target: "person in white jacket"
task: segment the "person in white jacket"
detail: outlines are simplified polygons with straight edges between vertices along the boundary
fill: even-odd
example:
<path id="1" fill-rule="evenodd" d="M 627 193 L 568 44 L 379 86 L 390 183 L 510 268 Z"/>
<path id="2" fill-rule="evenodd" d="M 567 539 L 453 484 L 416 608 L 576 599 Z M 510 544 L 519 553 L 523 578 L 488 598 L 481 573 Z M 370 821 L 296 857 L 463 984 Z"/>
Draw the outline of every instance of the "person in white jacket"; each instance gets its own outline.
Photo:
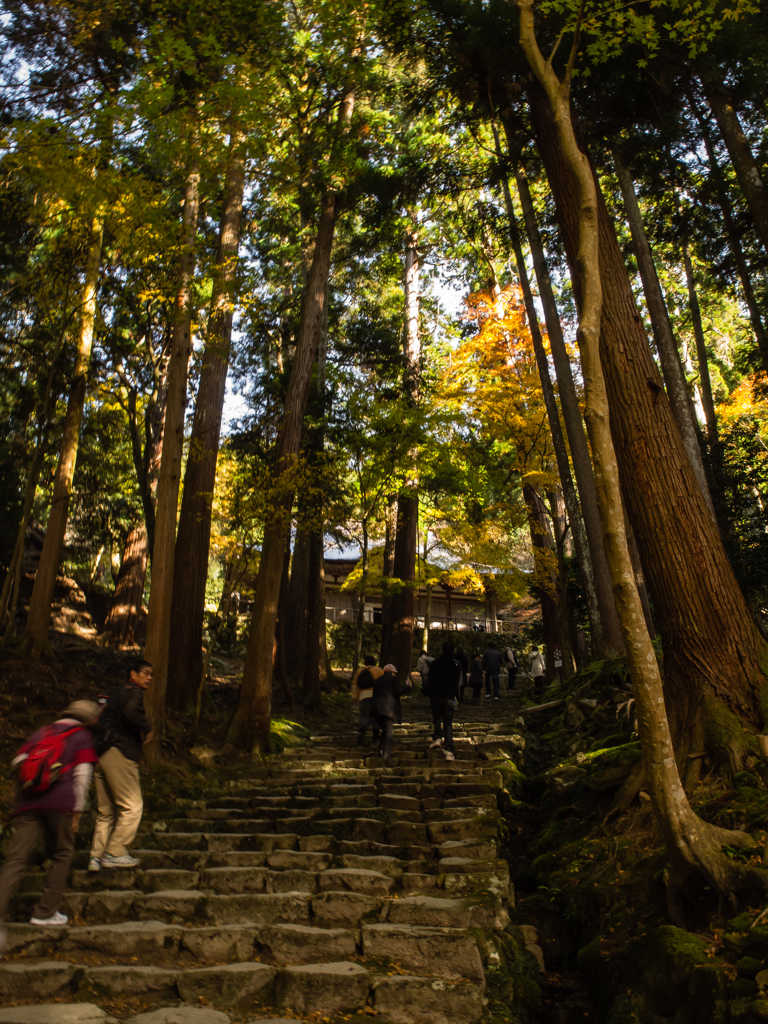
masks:
<path id="1" fill-rule="evenodd" d="M 534 688 L 536 696 L 539 697 L 543 694 L 545 680 L 546 666 L 544 655 L 539 651 L 538 647 L 534 646 L 528 656 L 530 674 L 534 682 Z"/>

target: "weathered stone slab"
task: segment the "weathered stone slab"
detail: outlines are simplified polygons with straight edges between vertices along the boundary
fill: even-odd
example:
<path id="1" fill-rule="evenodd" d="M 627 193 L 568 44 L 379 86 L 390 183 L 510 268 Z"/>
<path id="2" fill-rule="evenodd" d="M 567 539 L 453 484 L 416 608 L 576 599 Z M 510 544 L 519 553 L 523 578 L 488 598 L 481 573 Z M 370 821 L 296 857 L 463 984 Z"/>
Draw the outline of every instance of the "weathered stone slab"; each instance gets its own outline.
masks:
<path id="1" fill-rule="evenodd" d="M 309 919 L 309 905 L 307 896 L 300 893 L 291 893 L 265 894 L 242 894 L 210 897 L 205 904 L 204 916 L 214 924 L 245 924 L 266 925 L 276 923 L 303 923 Z"/>
<path id="2" fill-rule="evenodd" d="M 354 824 L 352 834 L 353 840 L 358 841 L 365 840 L 373 842 L 384 842 L 386 835 L 386 826 L 383 822 L 368 818 L 356 818 Z"/>
<path id="3" fill-rule="evenodd" d="M 369 924 L 362 927 L 363 952 L 365 956 L 382 957 L 393 963 L 408 965 L 425 975 L 433 974 L 442 977 L 482 980 L 484 976 L 482 963 L 475 938 L 464 929 L 407 925 Z"/>
<path id="4" fill-rule="evenodd" d="M 320 890 L 341 890 L 346 889 L 351 891 L 383 896 L 388 894 L 395 888 L 393 879 L 375 871 L 352 868 L 339 868 L 328 870 L 319 874 L 318 879 Z"/>
<path id="5" fill-rule="evenodd" d="M 267 856 L 267 865 L 274 870 L 296 870 L 307 871 L 315 873 L 326 870 L 331 862 L 330 857 L 327 853 L 302 851 L 285 850 L 273 852 Z"/>
<path id="6" fill-rule="evenodd" d="M 266 927 L 260 931 L 255 941 L 261 957 L 266 956 L 278 964 L 283 965 L 316 961 L 337 961 L 357 954 L 356 931 L 341 928 L 333 929 L 287 924 Z"/>
<path id="7" fill-rule="evenodd" d="M 61 950 L 86 949 L 106 955 L 114 955 L 122 958 L 149 953 L 154 954 L 160 951 L 175 952 L 179 947 L 179 938 L 182 931 L 180 926 L 170 925 L 157 921 L 144 921 L 140 922 L 122 922 L 118 924 L 89 926 L 77 928 L 70 927 L 60 945 Z"/>
<path id="8" fill-rule="evenodd" d="M 67 926 L 42 928 L 28 924 L 12 923 L 6 925 L 6 952 L 10 953 L 23 948 L 28 956 L 40 956 L 51 950 L 68 932 Z"/>
<path id="9" fill-rule="evenodd" d="M 469 982 L 452 982 L 444 979 L 426 978 L 411 976 L 393 976 L 379 979 L 374 986 L 374 1008 L 384 1018 L 398 1024 L 410 1024 L 413 1020 L 423 1024 L 478 1024 L 483 1015 L 483 986 Z"/>
<path id="10" fill-rule="evenodd" d="M 129 917 L 134 900 L 140 895 L 135 890 L 123 891 L 114 891 L 111 890 L 89 894 L 85 914 L 89 922 L 98 923 L 109 923 L 122 921 Z"/>
<path id="11" fill-rule="evenodd" d="M 0 963 L 0 996 L 13 999 L 24 998 L 44 999 L 56 995 L 69 986 L 76 970 L 72 964 L 52 961 L 33 964 L 17 963 Z"/>
<path id="12" fill-rule="evenodd" d="M 299 892 L 314 893 L 317 888 L 317 873 L 300 870 L 273 871 L 268 870 L 265 877 L 266 891 L 272 893 Z"/>
<path id="13" fill-rule="evenodd" d="M 183 1007 L 165 1007 L 129 1018 L 126 1024 L 230 1024 L 229 1016 L 225 1013 L 207 1008 Z"/>
<path id="14" fill-rule="evenodd" d="M 181 948 L 190 952 L 198 959 L 204 961 L 233 961 L 249 960 L 253 954 L 256 927 L 247 925 L 224 925 L 218 926 L 184 929 L 181 935 Z"/>
<path id="15" fill-rule="evenodd" d="M 344 868 L 371 870 L 396 880 L 402 877 L 403 871 L 402 863 L 397 858 L 389 856 L 362 856 L 351 854 L 344 854 L 342 858 L 342 864 Z"/>
<path id="16" fill-rule="evenodd" d="M 127 965 L 110 965 L 87 968 L 78 988 L 78 996 L 85 995 L 97 999 L 112 998 L 118 996 L 128 996 L 150 994 L 157 998 L 165 998 L 175 995 L 178 970 L 151 966 Z"/>
<path id="17" fill-rule="evenodd" d="M 347 962 L 287 967 L 279 974 L 276 984 L 276 1005 L 303 1014 L 327 1015 L 354 1012 L 365 1007 L 369 991 L 369 973 L 358 964 Z"/>
<path id="18" fill-rule="evenodd" d="M 254 1000 L 269 1004 L 272 1000 L 273 984 L 276 972 L 273 968 L 261 963 L 236 963 L 222 966 L 185 971 L 178 977 L 177 984 L 179 993 L 184 1000 L 198 1000 L 203 998 L 218 1006 L 234 1006 L 247 1003 L 252 1004 Z"/>
<path id="19" fill-rule="evenodd" d="M 185 870 L 181 868 L 150 868 L 143 871 L 137 872 L 137 878 L 142 889 L 152 892 L 174 890 L 191 890 L 197 888 L 199 880 L 199 872 L 195 870 Z"/>
<path id="20" fill-rule="evenodd" d="M 118 1024 L 115 1018 L 108 1016 L 104 1010 L 93 1004 L 69 1004 L 55 1003 L 30 1006 L 22 1006 L 0 1009 L 0 1024 Z"/>
<path id="21" fill-rule="evenodd" d="M 426 826 L 430 841 L 438 845 L 451 840 L 459 840 L 495 837 L 497 828 L 495 819 L 489 817 L 467 818 L 458 820 L 431 822 Z"/>
<path id="22" fill-rule="evenodd" d="M 427 830 L 427 826 L 424 824 L 404 822 L 395 822 L 387 827 L 387 842 L 391 844 L 400 845 L 426 845 L 428 841 Z"/>
<path id="23" fill-rule="evenodd" d="M 137 916 L 174 923 L 178 923 L 196 918 L 205 902 L 206 898 L 203 892 L 195 890 L 169 890 L 136 897 L 133 904 L 134 912 Z"/>
<path id="24" fill-rule="evenodd" d="M 360 925 L 362 918 L 369 915 L 378 914 L 382 904 L 381 898 L 356 892 L 342 891 L 327 891 L 312 898 L 312 907 L 313 915 L 321 924 L 349 928 L 356 928 Z"/>
<path id="25" fill-rule="evenodd" d="M 257 867 L 211 867 L 201 873 L 201 883 L 205 888 L 210 889 L 219 894 L 255 892 L 265 892 L 266 878 L 266 869 Z"/>

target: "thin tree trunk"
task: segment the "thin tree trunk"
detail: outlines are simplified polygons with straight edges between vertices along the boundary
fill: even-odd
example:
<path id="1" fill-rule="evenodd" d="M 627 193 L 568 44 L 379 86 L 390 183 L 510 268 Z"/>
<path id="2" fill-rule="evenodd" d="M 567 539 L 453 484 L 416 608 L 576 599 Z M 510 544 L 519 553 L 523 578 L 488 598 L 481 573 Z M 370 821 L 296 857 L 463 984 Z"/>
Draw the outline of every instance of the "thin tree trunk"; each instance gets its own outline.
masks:
<path id="1" fill-rule="evenodd" d="M 602 629 L 602 650 L 593 637 L 593 656 L 615 657 L 624 653 L 624 643 L 617 614 L 600 523 L 593 470 L 568 353 L 566 348 L 543 245 L 527 180 L 522 167 L 516 170 L 516 181 L 547 328 L 565 426 L 583 514 L 584 525 L 587 536 Z"/>
<path id="2" fill-rule="evenodd" d="M 556 673 L 554 651 L 558 648 L 562 649 L 562 639 L 560 633 L 561 618 L 558 609 L 558 595 L 557 576 L 555 572 L 556 556 L 552 549 L 552 539 L 544 507 L 540 497 L 531 485 L 523 485 L 523 496 L 528 512 L 529 527 L 534 559 L 534 570 L 539 600 L 541 606 L 547 676 L 551 681 Z"/>
<path id="3" fill-rule="evenodd" d="M 356 616 L 355 645 L 352 669 L 353 674 L 359 668 L 361 660 L 365 601 L 368 575 L 369 553 L 369 544 L 367 520 L 364 519 L 362 525 L 362 550 L 361 554 L 362 568 L 361 588 L 358 595 L 358 606 Z"/>
<path id="4" fill-rule="evenodd" d="M 502 172 L 502 181 L 510 236 L 532 341 L 560 479 L 571 531 L 580 567 L 587 605 L 594 651 L 602 651 L 604 647 L 602 625 L 588 541 L 575 488 L 547 358 L 521 244 L 518 227 L 507 176 Z M 561 622 L 561 631 L 569 645 L 569 631 L 562 628 L 562 621 L 568 622 L 568 613 L 565 604 L 567 593 L 563 580 L 558 594 L 563 606 L 558 613 L 565 617 Z M 493 129 L 498 159 L 502 159 L 500 142 L 495 123 Z M 564 657 L 564 665 L 570 666 L 568 658 Z M 561 576 L 564 570 L 564 561 L 561 565 Z"/>
<path id="5" fill-rule="evenodd" d="M 174 308 L 173 331 L 167 377 L 166 416 L 156 504 L 154 545 L 152 551 L 152 578 L 149 603 L 145 657 L 154 666 L 153 684 L 146 694 L 147 711 L 157 731 L 162 731 L 165 719 L 176 531 L 187 394 L 188 365 L 192 347 L 191 328 L 193 311 L 192 288 L 195 264 L 195 244 L 198 218 L 200 173 L 198 165 L 197 140 L 194 131 L 191 135 L 192 151 L 187 169 L 182 220 L 182 247 L 178 268 L 178 282 Z"/>
<path id="6" fill-rule="evenodd" d="M 301 493 L 298 505 L 299 523 L 294 544 L 291 566 L 288 603 L 286 611 L 285 630 L 289 641 L 286 650 L 286 670 L 292 686 L 303 685 L 303 672 L 306 661 L 309 572 L 310 540 L 311 535 L 308 526 L 302 524 L 303 517 L 308 514 L 305 497 Z"/>
<path id="7" fill-rule="evenodd" d="M 665 692 L 670 723 L 680 756 L 687 756 L 689 739 L 703 720 L 713 752 L 738 762 L 755 741 L 740 727 L 743 721 L 754 731 L 766 724 L 766 704 L 760 695 L 766 685 L 764 669 L 768 646 L 756 629 L 732 571 L 716 525 L 697 485 L 650 351 L 613 225 L 597 188 L 600 238 L 600 266 L 603 295 L 601 361 L 610 400 L 612 430 L 627 512 L 634 531 L 661 628 L 665 663 Z M 554 196 L 578 301 L 581 287 L 578 269 L 580 195 L 561 153 L 546 101 L 538 89 L 530 89 L 531 107 L 538 145 Z"/>
<path id="8" fill-rule="evenodd" d="M 184 555 L 174 559 L 173 596 L 171 614 L 167 703 L 170 708 L 185 709 L 195 700 L 195 683 L 202 671 L 202 644 L 211 529 L 212 505 L 231 340 L 245 178 L 245 146 L 239 133 L 234 130 L 226 176 L 210 317 L 187 460 L 176 544 L 176 550 Z"/>
<path id="9" fill-rule="evenodd" d="M 167 394 L 166 390 L 165 361 L 161 356 L 155 367 L 153 390 L 145 415 L 144 431 L 145 444 L 142 450 L 136 413 L 136 391 L 132 390 L 129 397 L 129 430 L 131 434 L 134 465 L 144 511 L 144 523 L 135 527 L 128 535 L 109 614 L 105 623 L 106 642 L 116 644 L 121 647 L 132 646 L 139 642 L 138 623 L 144 593 L 148 562 L 151 555 L 158 474 L 162 452 Z"/>
<path id="10" fill-rule="evenodd" d="M 637 200 L 632 179 L 618 148 L 613 147 L 614 164 L 621 190 L 650 319 L 668 397 L 685 449 L 706 502 L 713 516 L 715 511 L 701 456 L 694 412 L 671 323 Z"/>
<path id="11" fill-rule="evenodd" d="M 382 575 L 385 580 L 393 579 L 394 573 L 394 561 L 395 541 L 397 529 L 397 494 L 389 494 L 387 498 L 387 506 L 385 514 L 385 537 L 382 558 Z M 381 643 L 379 661 L 382 666 L 386 663 L 386 655 L 389 650 L 392 628 L 391 609 L 391 596 L 385 585 L 382 601 Z"/>
<path id="12" fill-rule="evenodd" d="M 570 70 L 579 47 L 579 32 L 577 28 L 564 84 L 560 82 L 549 63 L 544 61 L 534 37 L 533 0 L 519 0 L 521 45 L 544 93 L 534 88 L 540 99 L 533 101 L 545 109 L 554 134 L 547 144 L 553 148 L 568 177 L 576 221 L 576 254 L 573 263 L 579 296 L 578 337 L 585 383 L 587 425 L 595 456 L 596 482 L 608 557 L 633 680 L 643 753 L 652 803 L 671 858 L 674 878 L 668 905 L 681 924 L 674 890 L 684 874 L 692 870 L 707 877 L 722 892 L 735 882 L 766 885 L 766 874 L 728 861 L 721 848 L 726 841 L 739 848 L 755 845 L 749 837 L 705 824 L 690 808 L 677 770 L 659 670 L 645 624 L 624 533 L 618 465 L 610 430 L 608 393 L 601 363 L 601 327 L 604 323 L 601 251 L 606 241 L 596 183 L 589 160 L 579 148 L 571 119 L 570 96 Z M 719 538 L 700 494 L 700 519 L 709 526 L 717 544 Z"/>
<path id="13" fill-rule="evenodd" d="M 711 446 L 717 444 L 718 438 L 718 429 L 713 396 L 702 320 L 692 263 L 690 257 L 688 246 L 683 244 L 683 256 L 691 317 L 696 345 L 700 384 L 700 390 L 707 428 L 708 441 Z"/>
<path id="14" fill-rule="evenodd" d="M 280 679 L 286 701 L 290 703 L 292 709 L 296 710 L 294 691 L 288 680 L 286 668 L 286 632 L 285 625 L 288 609 L 290 579 L 289 572 L 291 549 L 290 541 L 291 537 L 291 526 L 289 522 L 286 529 L 284 542 L 285 548 L 278 603 L 278 609 L 273 654 L 273 675 Z"/>
<path id="15" fill-rule="evenodd" d="M 103 239 L 103 216 L 100 210 L 91 220 L 86 258 L 77 353 L 64 423 L 59 460 L 55 476 L 50 513 L 42 552 L 37 572 L 26 625 L 21 641 L 22 649 L 30 658 L 38 659 L 48 647 L 51 607 L 63 546 L 68 517 L 68 512 L 77 457 L 80 429 L 85 399 L 96 315 L 96 300 Z"/>
<path id="16" fill-rule="evenodd" d="M 409 476 L 399 494 L 393 570 L 393 577 L 401 581 L 399 589 L 392 595 L 390 602 L 391 634 L 385 659 L 397 667 L 399 677 L 404 680 L 411 670 L 414 624 L 414 588 L 418 539 L 418 521 L 419 503 L 415 461 L 417 453 L 412 453 L 413 461 Z M 418 402 L 420 363 L 419 310 L 419 258 L 417 250 L 416 217 L 412 214 L 412 226 L 406 243 L 404 283 L 405 293 L 405 318 L 406 322 L 404 348 L 405 365 L 404 380 L 404 391 L 409 402 L 414 405 Z"/>
<path id="17" fill-rule="evenodd" d="M 725 180 L 715 153 L 710 130 L 691 89 L 687 92 L 689 104 L 698 122 L 707 154 L 711 177 L 722 213 L 724 225 L 739 276 L 759 350 L 763 369 L 768 373 L 768 334 L 752 283 L 751 276 L 743 251 L 739 235 L 734 220 Z"/>
<path id="18" fill-rule="evenodd" d="M 325 320 L 331 255 L 337 212 L 337 194 L 328 189 L 323 193 L 320 218 L 285 405 L 279 429 L 274 476 L 274 505 L 272 518 L 266 524 L 256 585 L 248 646 L 238 708 L 229 729 L 229 741 L 258 755 L 270 749 L 270 732 L 272 685 L 272 650 L 283 561 L 285 524 L 291 515 L 295 484 L 291 478 L 299 453 L 317 343 Z"/>
<path id="19" fill-rule="evenodd" d="M 714 114 L 729 153 L 736 176 L 754 221 L 756 231 L 765 251 L 768 252 L 768 193 L 761 177 L 759 167 L 743 130 L 732 102 L 719 77 L 713 70 L 700 76 L 706 98 Z"/>

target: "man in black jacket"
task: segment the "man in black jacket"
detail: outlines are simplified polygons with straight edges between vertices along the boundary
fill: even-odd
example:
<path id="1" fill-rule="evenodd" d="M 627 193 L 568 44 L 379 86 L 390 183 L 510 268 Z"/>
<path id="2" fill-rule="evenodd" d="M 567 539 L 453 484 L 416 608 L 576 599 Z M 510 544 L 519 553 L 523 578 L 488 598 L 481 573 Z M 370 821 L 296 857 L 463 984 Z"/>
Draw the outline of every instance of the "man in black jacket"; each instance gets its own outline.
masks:
<path id="1" fill-rule="evenodd" d="M 435 749 L 443 746 L 446 753 L 446 760 L 454 760 L 453 727 L 453 718 L 458 690 L 461 679 L 461 666 L 454 656 L 454 645 L 447 641 L 442 647 L 442 655 L 431 664 L 429 676 L 430 683 L 429 694 L 434 727 L 433 740 L 429 749 Z"/>
<path id="2" fill-rule="evenodd" d="M 134 840 L 142 817 L 143 803 L 140 784 L 139 767 L 143 746 L 152 739 L 153 731 L 144 709 L 143 696 L 152 679 L 152 665 L 142 660 L 130 669 L 128 682 L 119 693 L 116 720 L 107 737 L 108 746 L 99 751 L 99 762 L 95 773 L 98 807 L 98 813 L 90 855 L 88 870 L 95 872 L 102 868 L 137 867 L 141 860 L 129 855 L 128 848 Z"/>

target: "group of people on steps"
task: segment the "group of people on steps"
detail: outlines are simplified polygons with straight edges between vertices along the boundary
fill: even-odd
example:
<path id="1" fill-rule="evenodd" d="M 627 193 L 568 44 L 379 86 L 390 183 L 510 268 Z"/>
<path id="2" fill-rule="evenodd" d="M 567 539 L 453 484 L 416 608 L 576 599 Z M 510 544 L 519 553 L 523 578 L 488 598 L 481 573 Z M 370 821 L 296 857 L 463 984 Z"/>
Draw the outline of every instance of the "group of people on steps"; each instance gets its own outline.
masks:
<path id="1" fill-rule="evenodd" d="M 67 925 L 68 917 L 59 911 L 80 823 L 91 782 L 94 775 L 98 810 L 88 868 L 92 872 L 108 869 L 137 867 L 140 861 L 128 852 L 137 834 L 143 811 L 139 769 L 143 746 L 153 738 L 152 726 L 144 709 L 144 692 L 152 681 L 152 666 L 141 660 L 130 667 L 127 681 L 100 704 L 89 700 L 77 700 L 69 704 L 55 722 L 36 731 L 23 745 L 12 762 L 18 773 L 19 789 L 12 816 L 10 840 L 0 874 L 0 955 L 6 946 L 5 921 L 13 893 L 41 837 L 45 838 L 52 857 L 41 895 L 32 912 L 30 924 L 43 927 Z"/>
<path id="2" fill-rule="evenodd" d="M 515 651 L 509 646 L 503 653 L 491 642 L 482 657 L 478 651 L 473 654 L 472 667 L 468 669 L 466 654 L 449 641 L 442 645 L 441 655 L 435 659 L 422 650 L 416 668 L 422 680 L 422 692 L 429 698 L 433 722 L 433 734 L 429 749 L 443 748 L 446 760 L 454 761 L 453 722 L 455 711 L 466 687 L 473 689 L 472 703 L 480 703 L 484 683 L 486 698 L 498 700 L 502 665 L 507 668 L 510 690 L 514 689 L 520 663 Z M 365 656 L 363 667 L 356 672 L 352 681 L 352 700 L 358 702 L 359 709 L 357 745 L 365 745 L 369 728 L 380 755 L 387 766 L 391 763 L 394 726 L 402 723 L 400 699 L 413 685 L 411 673 L 402 682 L 393 663 L 378 668 L 374 656 Z M 534 647 L 528 657 L 529 669 L 538 696 L 542 692 L 546 669 L 545 660 L 538 647 Z"/>

